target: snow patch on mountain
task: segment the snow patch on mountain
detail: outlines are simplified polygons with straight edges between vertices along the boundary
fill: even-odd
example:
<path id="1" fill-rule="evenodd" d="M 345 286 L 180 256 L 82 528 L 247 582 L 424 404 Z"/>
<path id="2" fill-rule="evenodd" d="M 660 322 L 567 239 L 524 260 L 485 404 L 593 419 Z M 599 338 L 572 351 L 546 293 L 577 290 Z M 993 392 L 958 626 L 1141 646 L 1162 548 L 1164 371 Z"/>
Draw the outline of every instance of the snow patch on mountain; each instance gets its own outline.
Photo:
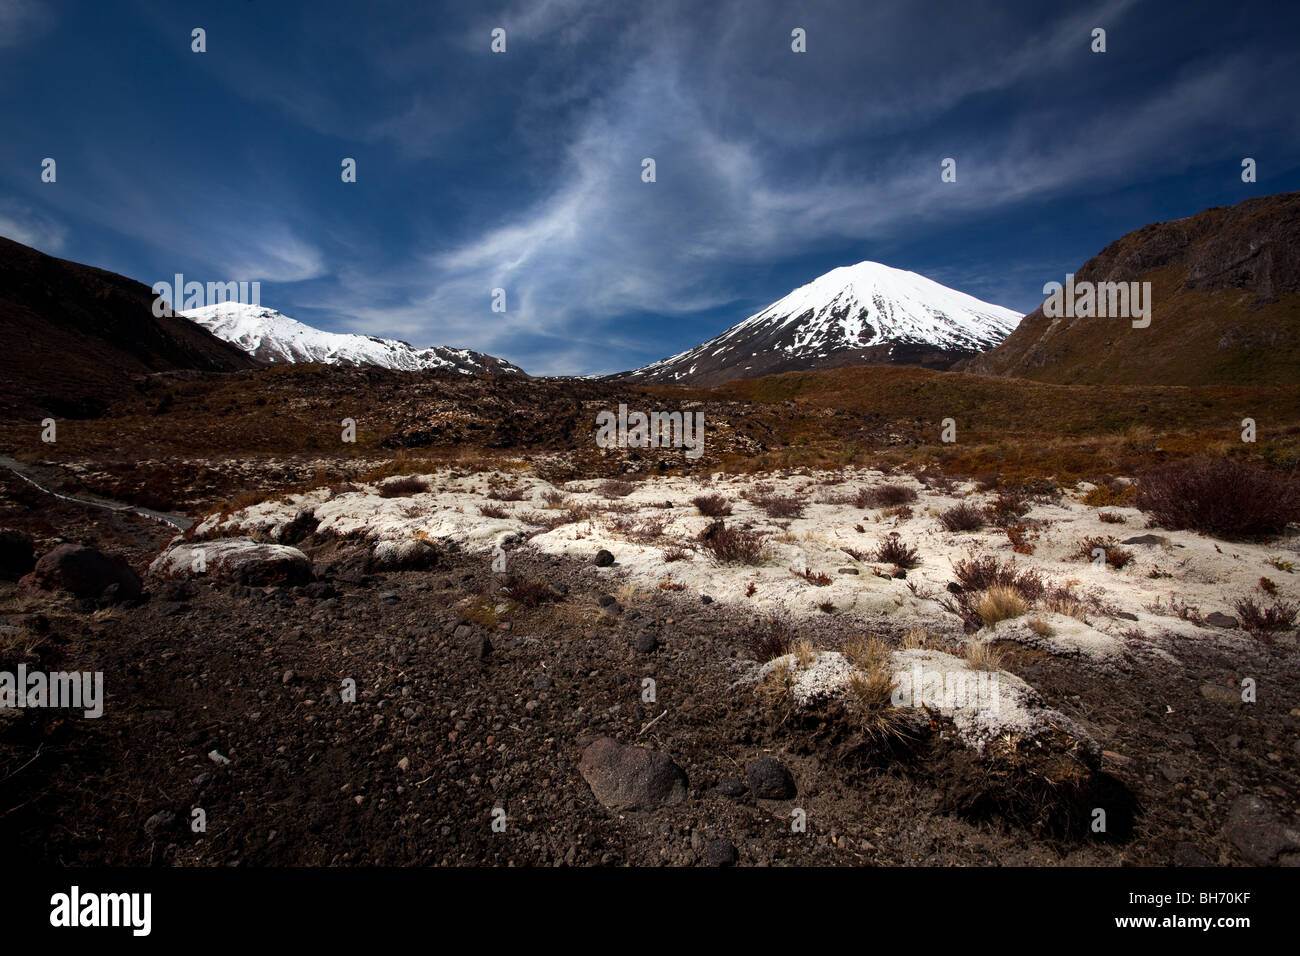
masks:
<path id="1" fill-rule="evenodd" d="M 465 373 L 525 374 L 523 370 L 504 360 L 472 350 L 440 346 L 417 348 L 404 341 L 364 335 L 322 331 L 266 307 L 235 302 L 227 302 L 182 312 L 183 316 L 201 326 L 217 337 L 235 345 L 262 361 L 272 364 L 316 363 L 351 366 L 374 366 L 405 371 L 436 369 L 454 370 Z"/>
<path id="2" fill-rule="evenodd" d="M 1016 327 L 1022 317 L 1018 312 L 977 299 L 918 274 L 869 261 L 832 270 L 701 345 L 632 372 L 628 377 L 661 380 L 682 380 L 732 367 L 740 371 L 759 365 L 771 366 L 774 352 L 784 364 L 803 359 L 809 369 L 837 353 L 877 348 L 891 356 L 897 347 L 927 348 L 938 352 L 972 354 L 994 348 Z M 748 362 L 764 356 L 767 362 Z"/>

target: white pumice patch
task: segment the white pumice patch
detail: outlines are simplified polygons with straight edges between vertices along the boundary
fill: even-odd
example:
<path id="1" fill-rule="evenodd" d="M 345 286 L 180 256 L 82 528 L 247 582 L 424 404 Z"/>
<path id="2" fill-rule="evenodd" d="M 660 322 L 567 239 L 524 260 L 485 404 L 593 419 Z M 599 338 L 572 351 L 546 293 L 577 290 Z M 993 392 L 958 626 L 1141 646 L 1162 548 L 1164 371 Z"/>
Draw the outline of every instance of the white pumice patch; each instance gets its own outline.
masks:
<path id="1" fill-rule="evenodd" d="M 889 664 L 895 686 L 894 705 L 923 707 L 950 719 L 962 745 L 982 753 L 989 742 L 1000 738 L 1015 741 L 1036 741 L 1053 732 L 1098 756 L 1101 748 L 1081 726 L 1049 706 L 1032 686 L 1007 671 L 975 671 L 964 659 L 937 650 L 921 648 L 892 651 Z M 790 693 L 795 705 L 804 709 L 826 699 L 843 696 L 856 667 L 838 651 L 820 651 L 807 667 L 802 667 L 793 653 L 773 659 L 758 670 L 755 679 L 761 681 L 780 668 L 786 668 L 790 676 Z"/>
<path id="2" fill-rule="evenodd" d="M 196 539 L 252 534 L 274 540 L 302 509 L 313 509 L 321 531 L 366 538 L 373 546 L 392 547 L 415 538 L 455 543 L 468 552 L 490 552 L 528 538 L 522 546 L 588 563 L 599 549 L 609 549 L 617 563 L 592 573 L 652 591 L 669 576 L 689 594 L 706 593 L 718 601 L 742 605 L 758 614 L 780 611 L 808 619 L 823 615 L 822 603 L 872 626 L 951 628 L 957 619 L 942 607 L 955 563 L 970 556 L 991 555 L 1100 600 L 1104 610 L 1086 609 L 1083 620 L 1053 618 L 1054 636 L 1035 645 L 1092 664 L 1120 661 L 1135 642 L 1126 632 L 1140 631 L 1148 642 L 1175 635 L 1178 640 L 1238 641 L 1247 639 L 1241 632 L 1212 628 L 1178 615 L 1173 603 L 1232 614 L 1234 600 L 1255 593 L 1261 576 L 1272 579 L 1282 600 L 1300 600 L 1298 577 L 1275 568 L 1269 559 L 1296 554 L 1281 543 L 1226 543 L 1190 532 L 1147 529 L 1145 515 L 1133 508 L 1094 508 L 1081 503 L 1082 487 L 1053 504 L 1033 504 L 1022 522 L 1042 522 L 1032 555 L 1015 554 L 1004 531 L 990 528 L 974 533 L 950 533 L 940 525 L 937 514 L 965 499 L 981 509 L 997 497 L 964 483 L 948 494 L 930 491 L 913 478 L 864 469 L 798 474 L 650 478 L 639 482 L 627 497 L 608 498 L 600 491 L 605 479 L 572 480 L 558 487 L 537 477 L 503 472 L 467 474 L 446 470 L 423 476 L 432 490 L 404 497 L 382 498 L 375 483 L 335 496 L 327 488 L 265 501 L 227 516 L 211 515 L 195 528 Z M 727 524 L 768 534 L 765 556 L 759 565 L 719 565 L 697 540 L 713 520 L 698 513 L 690 499 L 703 494 L 720 494 L 733 506 Z M 822 500 L 885 484 L 907 485 L 918 491 L 911 518 L 882 517 L 882 511 Z M 1155 534 L 1162 540 L 1153 545 L 1124 545 L 1135 556 L 1128 566 L 1118 570 L 1072 556 L 1084 538 Z M 870 560 L 869 554 L 892 531 L 917 549 L 922 563 L 903 579 L 889 577 L 891 566 Z M 549 514 L 543 494 L 563 493 L 573 505 L 593 507 L 594 516 L 542 533 L 524 517 Z M 743 496 L 762 484 L 806 504 L 802 517 L 774 520 Z M 662 537 L 648 542 L 629 541 L 613 523 L 662 524 Z M 992 630 L 990 634 L 1023 641 L 1025 620 L 1046 612 L 1034 610 Z M 504 482 L 524 488 L 525 500 L 510 502 L 487 498 L 492 486 Z M 819 587 L 791 572 L 806 567 L 831 579 Z M 1125 524 L 1106 524 L 1097 517 L 1102 510 L 1124 516 Z M 488 518 L 479 512 L 487 504 L 505 509 L 506 518 Z M 668 563 L 663 557 L 672 547 L 686 550 L 690 557 Z M 855 560 L 844 548 L 866 556 Z"/>

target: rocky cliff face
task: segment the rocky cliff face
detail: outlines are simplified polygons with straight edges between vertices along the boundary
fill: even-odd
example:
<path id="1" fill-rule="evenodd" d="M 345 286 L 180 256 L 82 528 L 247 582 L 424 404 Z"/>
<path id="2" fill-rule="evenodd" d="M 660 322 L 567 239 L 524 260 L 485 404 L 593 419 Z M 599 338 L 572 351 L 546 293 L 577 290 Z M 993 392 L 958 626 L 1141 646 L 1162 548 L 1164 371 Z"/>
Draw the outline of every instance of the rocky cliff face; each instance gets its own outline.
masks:
<path id="1" fill-rule="evenodd" d="M 1295 381 L 1300 348 L 1300 192 L 1247 200 L 1232 207 L 1216 207 L 1187 218 L 1149 225 L 1117 240 L 1077 270 L 1075 282 L 1150 282 L 1152 318 L 1147 328 L 1134 328 L 1125 318 L 1050 318 L 1040 306 L 998 348 L 959 363 L 959 370 L 1069 384 L 1288 384 Z M 1044 281 L 1064 281 L 1065 276 L 1045 276 Z"/>

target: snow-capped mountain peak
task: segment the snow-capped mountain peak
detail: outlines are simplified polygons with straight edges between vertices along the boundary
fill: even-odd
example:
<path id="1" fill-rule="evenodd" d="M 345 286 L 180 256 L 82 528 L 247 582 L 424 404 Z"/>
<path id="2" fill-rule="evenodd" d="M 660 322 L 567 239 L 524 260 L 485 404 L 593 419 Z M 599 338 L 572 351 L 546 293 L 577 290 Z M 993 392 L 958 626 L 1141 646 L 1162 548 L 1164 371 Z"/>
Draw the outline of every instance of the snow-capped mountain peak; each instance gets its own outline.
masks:
<path id="1" fill-rule="evenodd" d="M 629 377 L 647 381 L 705 384 L 778 372 L 859 364 L 902 363 L 945 367 L 962 358 L 996 347 L 1017 325 L 1022 315 L 947 287 L 919 274 L 868 261 L 831 270 L 701 345 L 629 373 Z"/>
<path id="2" fill-rule="evenodd" d="M 264 306 L 233 302 L 226 302 L 180 313 L 186 318 L 205 328 L 217 337 L 233 344 L 268 364 L 314 363 L 353 366 L 373 366 L 406 371 L 437 369 L 455 370 L 463 373 L 524 374 L 523 370 L 506 361 L 476 351 L 440 346 L 417 348 L 403 341 L 364 335 L 322 331 Z"/>

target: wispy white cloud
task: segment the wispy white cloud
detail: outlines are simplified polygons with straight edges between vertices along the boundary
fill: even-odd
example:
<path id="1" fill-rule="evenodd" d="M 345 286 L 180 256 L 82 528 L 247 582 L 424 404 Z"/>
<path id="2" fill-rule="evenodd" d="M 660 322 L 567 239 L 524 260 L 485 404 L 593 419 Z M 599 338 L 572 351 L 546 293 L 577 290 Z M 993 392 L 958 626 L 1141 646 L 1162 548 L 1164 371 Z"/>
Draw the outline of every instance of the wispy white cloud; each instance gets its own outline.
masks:
<path id="1" fill-rule="evenodd" d="M 0 235 L 48 253 L 60 253 L 64 247 L 67 233 L 66 228 L 47 215 L 22 204 L 12 201 L 0 201 Z"/>
<path id="2" fill-rule="evenodd" d="M 503 221 L 450 247 L 422 255 L 417 266 L 369 276 L 332 303 L 378 333 L 401 328 L 407 337 L 456 336 L 473 347 L 510 353 L 527 335 L 539 370 L 575 370 L 561 363 L 585 356 L 578 368 L 611 370 L 610 336 L 620 334 L 611 318 L 630 312 L 689 314 L 753 296 L 753 288 L 738 286 L 732 266 L 778 261 L 828 243 L 889 241 L 1016 206 L 1103 187 L 1118 175 L 1165 175 L 1169 142 L 1189 142 L 1179 159 L 1188 164 L 1204 159 L 1218 144 L 1194 132 L 1233 113 L 1233 99 L 1251 84 L 1245 59 L 1226 59 L 1214 70 L 1170 77 L 1166 86 L 1149 90 L 1124 115 L 1078 114 L 1066 106 L 1045 107 L 1005 124 L 996 137 L 983 135 L 948 144 L 960 156 L 958 184 L 943 184 L 938 176 L 941 156 L 932 139 L 909 140 L 875 152 L 868 170 L 828 151 L 825 162 L 781 165 L 781 154 L 751 131 L 746 137 L 723 129 L 672 49 L 658 48 L 626 68 L 624 78 L 595 101 L 571 135 L 553 189 Z M 489 312 L 491 289 L 507 289 L 510 311 L 504 315 Z M 657 160 L 658 183 L 640 182 L 641 158 L 648 155 Z"/>

